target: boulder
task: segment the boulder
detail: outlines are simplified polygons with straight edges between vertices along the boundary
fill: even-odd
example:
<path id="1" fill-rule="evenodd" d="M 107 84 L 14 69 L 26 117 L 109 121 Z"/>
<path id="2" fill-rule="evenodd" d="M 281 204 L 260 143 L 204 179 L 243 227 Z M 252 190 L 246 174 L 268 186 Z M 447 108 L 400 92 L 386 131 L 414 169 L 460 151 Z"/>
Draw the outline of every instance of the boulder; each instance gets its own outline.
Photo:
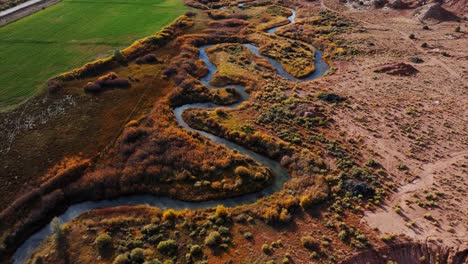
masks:
<path id="1" fill-rule="evenodd" d="M 384 7 L 387 2 L 387 0 L 373 0 L 372 3 L 372 4 L 374 7 L 375 8 L 380 8 Z"/>
<path id="2" fill-rule="evenodd" d="M 401 0 L 389 0 L 389 2 L 387 4 L 388 7 L 395 9 L 403 9 L 408 7 L 406 3 L 405 3 Z"/>

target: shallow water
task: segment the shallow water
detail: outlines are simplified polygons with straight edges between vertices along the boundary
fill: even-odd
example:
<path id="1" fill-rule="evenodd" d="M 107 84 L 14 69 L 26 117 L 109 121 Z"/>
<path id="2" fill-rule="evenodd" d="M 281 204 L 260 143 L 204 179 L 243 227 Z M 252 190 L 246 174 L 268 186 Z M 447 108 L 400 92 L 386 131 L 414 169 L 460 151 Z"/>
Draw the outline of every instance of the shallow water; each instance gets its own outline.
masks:
<path id="1" fill-rule="evenodd" d="M 269 169 L 275 179 L 272 184 L 266 188 L 258 192 L 244 195 L 238 197 L 221 200 L 198 202 L 187 202 L 173 199 L 166 197 L 150 195 L 134 195 L 122 197 L 110 200 L 95 201 L 84 202 L 72 205 L 64 213 L 58 217 L 62 223 L 69 222 L 82 213 L 98 208 L 111 207 L 129 205 L 148 205 L 158 207 L 162 209 L 167 209 L 171 208 L 177 210 L 188 208 L 193 210 L 214 207 L 218 205 L 223 205 L 227 207 L 232 207 L 255 202 L 260 198 L 270 195 L 282 189 L 283 184 L 288 180 L 290 176 L 285 169 L 281 167 L 279 163 L 245 148 L 239 145 L 206 132 L 193 129 L 183 120 L 182 115 L 183 111 L 192 108 L 196 108 L 211 109 L 220 107 L 229 108 L 235 108 L 244 101 L 248 100 L 249 96 L 241 85 L 229 85 L 229 87 L 234 87 L 241 96 L 241 100 L 234 104 L 227 106 L 221 106 L 211 103 L 199 103 L 183 105 L 174 109 L 174 113 L 178 123 L 182 127 L 190 131 L 196 131 L 216 144 L 221 144 L 233 150 L 248 156 L 263 166 Z M 257 56 L 267 59 L 275 68 L 278 75 L 295 82 L 312 80 L 324 75 L 328 69 L 328 65 L 323 61 L 321 52 L 316 50 L 315 57 L 316 71 L 312 74 L 303 79 L 298 79 L 292 76 L 285 71 L 279 62 L 259 54 L 258 47 L 251 44 L 243 44 L 248 48 Z M 30 257 L 32 253 L 48 236 L 52 234 L 50 223 L 26 240 L 16 251 L 12 258 L 14 264 L 20 264 L 25 262 Z M 220 88 L 209 84 L 217 68 L 211 63 L 206 53 L 206 49 L 213 45 L 207 45 L 199 48 L 201 52 L 199 56 L 204 62 L 209 69 L 209 73 L 201 79 L 202 83 L 211 89 L 215 89 Z M 296 16 L 296 11 L 292 10 L 293 14 L 288 18 L 293 24 Z M 274 33 L 279 27 L 268 29 L 267 33 Z"/>

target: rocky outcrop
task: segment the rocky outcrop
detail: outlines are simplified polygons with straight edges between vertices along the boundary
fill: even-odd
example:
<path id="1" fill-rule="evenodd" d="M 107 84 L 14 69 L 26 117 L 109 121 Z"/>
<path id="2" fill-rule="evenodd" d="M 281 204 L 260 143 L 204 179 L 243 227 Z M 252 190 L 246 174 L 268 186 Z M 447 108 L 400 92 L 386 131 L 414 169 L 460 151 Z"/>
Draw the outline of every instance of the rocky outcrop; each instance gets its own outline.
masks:
<path id="1" fill-rule="evenodd" d="M 395 9 L 403 9 L 408 7 L 408 4 L 403 2 L 402 0 L 389 0 L 387 4 L 388 7 Z"/>
<path id="2" fill-rule="evenodd" d="M 459 17 L 443 8 L 440 3 L 436 2 L 437 3 L 433 3 L 422 6 L 418 8 L 414 11 L 414 17 L 421 21 L 435 22 L 450 21 L 457 21 L 461 19 Z"/>
<path id="3" fill-rule="evenodd" d="M 345 190 L 351 194 L 351 196 L 357 196 L 361 195 L 362 197 L 367 198 L 374 196 L 375 192 L 375 190 L 368 184 L 364 182 L 360 182 L 352 180 L 346 180 L 343 185 L 344 190 Z"/>
<path id="4" fill-rule="evenodd" d="M 443 4 L 443 7 L 447 10 L 457 15 L 462 17 L 464 16 L 466 17 L 468 13 L 468 2 L 465 0 L 445 0 Z"/>
<path id="5" fill-rule="evenodd" d="M 384 264 L 392 262 L 395 263 L 414 263 L 437 264 L 462 264 L 467 263 L 468 249 L 458 251 L 452 248 L 447 248 L 436 245 L 428 245 L 421 243 L 403 243 L 399 244 L 391 245 L 377 249 L 368 250 L 349 257 L 340 263 L 343 264 L 365 264 L 369 263 L 378 264 Z"/>
<path id="6" fill-rule="evenodd" d="M 396 63 L 392 64 L 388 64 L 381 66 L 374 70 L 374 72 L 379 73 L 385 73 L 391 75 L 408 76 L 413 75 L 419 72 L 416 68 L 409 64 L 403 63 Z"/>

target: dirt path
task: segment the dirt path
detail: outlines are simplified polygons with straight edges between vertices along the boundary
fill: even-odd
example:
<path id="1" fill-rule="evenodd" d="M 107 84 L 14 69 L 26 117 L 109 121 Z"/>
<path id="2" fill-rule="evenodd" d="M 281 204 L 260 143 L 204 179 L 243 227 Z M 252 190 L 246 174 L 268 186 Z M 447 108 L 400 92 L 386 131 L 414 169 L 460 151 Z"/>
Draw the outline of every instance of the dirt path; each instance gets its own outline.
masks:
<path id="1" fill-rule="evenodd" d="M 434 183 L 434 174 L 438 171 L 447 171 L 448 168 L 454 164 L 465 159 L 468 155 L 468 150 L 449 154 L 447 154 L 451 157 L 439 160 L 433 163 L 423 165 L 423 169 L 418 179 L 401 187 L 396 195 L 395 194 L 392 200 L 396 200 L 400 198 L 405 194 L 411 193 L 418 190 L 431 187 Z"/>
<path id="2" fill-rule="evenodd" d="M 413 199 L 415 194 L 423 190 L 427 190 L 441 185 L 441 181 L 439 181 L 435 178 L 438 173 L 448 173 L 454 170 L 450 168 L 455 164 L 461 163 L 466 165 L 468 160 L 468 151 L 462 151 L 448 154 L 449 158 L 442 159 L 435 162 L 423 165 L 418 178 L 412 182 L 400 187 L 396 193 L 392 195 L 385 206 L 373 212 L 369 211 L 365 213 L 363 220 L 367 222 L 370 226 L 377 228 L 383 233 L 390 233 L 403 234 L 420 241 L 426 241 L 429 239 L 443 241 L 445 245 L 450 245 L 456 247 L 467 247 L 466 240 L 467 233 L 466 226 L 462 223 L 459 225 L 451 227 L 454 231 L 449 231 L 450 227 L 447 228 L 447 219 L 444 219 L 445 214 L 450 215 L 454 213 L 440 208 L 430 209 L 427 214 L 426 210 L 415 205 L 406 204 L 406 201 Z M 462 197 L 457 209 L 463 212 L 466 206 Z M 394 208 L 400 205 L 402 212 L 397 212 Z M 415 223 L 410 226 L 409 223 Z"/>

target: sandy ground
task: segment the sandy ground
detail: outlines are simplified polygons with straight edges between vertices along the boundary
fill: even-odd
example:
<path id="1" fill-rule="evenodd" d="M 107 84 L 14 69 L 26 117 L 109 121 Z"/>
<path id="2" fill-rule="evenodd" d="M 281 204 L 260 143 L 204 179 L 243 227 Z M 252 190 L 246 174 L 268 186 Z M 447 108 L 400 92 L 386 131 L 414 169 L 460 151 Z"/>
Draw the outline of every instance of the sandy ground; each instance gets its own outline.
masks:
<path id="1" fill-rule="evenodd" d="M 350 138 L 357 139 L 366 144 L 368 157 L 377 160 L 389 173 L 390 181 L 395 184 L 396 190 L 378 210 L 366 212 L 363 221 L 384 233 L 403 234 L 420 241 L 433 240 L 460 248 L 467 248 L 467 225 L 468 201 L 467 194 L 468 167 L 467 125 L 468 117 L 467 74 L 468 68 L 467 23 L 463 20 L 460 34 L 454 31 L 459 22 L 432 23 L 429 30 L 423 30 L 423 24 L 412 17 L 411 11 L 381 10 L 345 10 L 346 7 L 333 0 L 320 2 L 324 9 L 345 11 L 344 15 L 359 22 L 358 30 L 345 36 L 360 53 L 351 60 L 337 63 L 338 72 L 325 84 L 332 92 L 350 97 L 350 107 L 343 111 L 338 111 L 336 120 Z M 415 75 L 405 77 L 373 72 L 382 64 L 404 62 L 412 65 L 420 72 Z M 423 59 L 424 63 L 410 63 L 409 58 L 415 56 Z M 416 39 L 410 40 L 409 34 L 415 34 Z M 428 48 L 421 48 L 422 43 L 428 43 Z"/>

